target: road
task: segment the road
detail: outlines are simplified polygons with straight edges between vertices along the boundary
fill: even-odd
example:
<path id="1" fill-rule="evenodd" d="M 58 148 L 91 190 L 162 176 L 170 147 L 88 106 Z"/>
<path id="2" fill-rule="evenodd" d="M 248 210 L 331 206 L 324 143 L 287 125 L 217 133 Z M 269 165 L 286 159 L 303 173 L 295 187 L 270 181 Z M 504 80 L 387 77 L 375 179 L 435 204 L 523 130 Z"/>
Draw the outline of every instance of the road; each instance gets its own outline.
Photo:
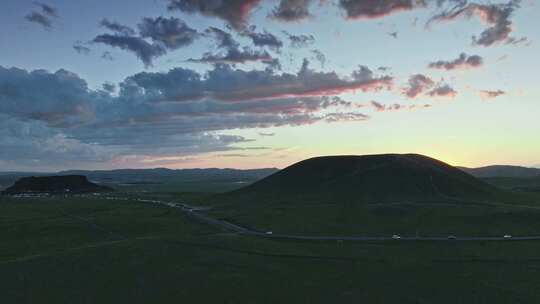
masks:
<path id="1" fill-rule="evenodd" d="M 166 202 L 155 200 L 147 200 L 139 199 L 136 201 L 164 205 L 172 208 L 176 208 L 184 212 L 189 217 L 197 221 L 241 234 L 246 235 L 271 239 L 305 240 L 326 241 L 404 241 L 445 241 L 449 242 L 464 241 L 535 241 L 540 240 L 540 235 L 528 236 L 514 236 L 510 237 L 498 236 L 459 236 L 447 237 L 415 236 L 413 237 L 401 236 L 397 238 L 393 236 L 316 236 L 302 235 L 280 234 L 256 231 L 248 228 L 239 226 L 223 220 L 216 219 L 199 212 L 194 208 L 186 204 L 173 202 Z"/>

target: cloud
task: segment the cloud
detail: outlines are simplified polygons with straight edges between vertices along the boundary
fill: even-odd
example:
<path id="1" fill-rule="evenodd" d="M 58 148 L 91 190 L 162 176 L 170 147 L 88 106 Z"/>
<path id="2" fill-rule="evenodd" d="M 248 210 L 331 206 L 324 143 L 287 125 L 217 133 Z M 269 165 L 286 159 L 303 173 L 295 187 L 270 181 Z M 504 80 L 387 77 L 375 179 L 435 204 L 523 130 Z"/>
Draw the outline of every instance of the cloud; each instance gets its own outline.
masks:
<path id="1" fill-rule="evenodd" d="M 244 64 L 248 62 L 255 62 L 260 61 L 269 62 L 273 60 L 269 53 L 265 51 L 256 51 L 246 47 L 242 49 L 230 49 L 225 52 L 222 52 L 215 54 L 208 52 L 204 54 L 201 58 L 191 58 L 187 60 L 190 62 L 206 63 L 215 64 Z"/>
<path id="2" fill-rule="evenodd" d="M 296 48 L 300 48 L 307 47 L 311 45 L 315 42 L 315 39 L 313 35 L 304 35 L 306 34 L 294 35 L 287 32 L 288 31 L 283 31 L 284 34 L 289 38 L 291 47 Z"/>
<path id="3" fill-rule="evenodd" d="M 221 135 L 217 132 L 234 129 L 305 125 L 321 122 L 358 121 L 369 119 L 365 114 L 353 112 L 330 112 L 337 109 L 350 107 L 351 103 L 336 97 L 328 97 L 326 93 L 356 90 L 377 90 L 390 85 L 391 77 L 375 77 L 367 67 L 360 67 L 348 77 L 341 77 L 333 72 L 324 73 L 310 70 L 306 62 L 297 74 L 279 73 L 268 69 L 245 71 L 222 65 L 202 74 L 193 70 L 178 68 L 166 72 L 154 73 L 143 72 L 128 77 L 117 86 L 107 82 L 98 90 L 90 89 L 85 81 L 76 74 L 63 70 L 52 73 L 44 70 L 31 71 L 0 67 L 0 141 L 2 148 L 0 159 L 4 162 L 14 158 L 13 153 L 38 160 L 41 166 L 52 165 L 56 159 L 64 159 L 75 166 L 85 163 L 98 162 L 125 166 L 127 160 L 140 164 L 143 160 L 174 157 L 217 151 L 231 151 L 237 149 L 236 144 L 250 142 L 243 137 Z M 15 132 L 22 132 L 27 130 L 28 136 L 22 137 Z M 27 139 L 23 141 L 16 141 L 19 137 Z M 52 162 L 45 162 L 49 156 Z"/>
<path id="4" fill-rule="evenodd" d="M 386 110 L 386 106 L 380 103 L 375 101 L 371 101 L 370 103 L 372 107 L 373 106 L 376 110 L 377 111 L 384 111 Z"/>
<path id="5" fill-rule="evenodd" d="M 112 83 L 108 82 L 104 82 L 102 86 L 103 90 L 109 93 L 114 93 L 116 90 L 116 85 Z"/>
<path id="6" fill-rule="evenodd" d="M 33 11 L 24 17 L 27 21 L 38 24 L 47 29 L 51 29 L 53 25 L 53 18 L 58 18 L 57 9 L 49 5 L 45 4 L 41 2 L 34 2 L 34 5 L 38 7 L 40 11 Z"/>
<path id="7" fill-rule="evenodd" d="M 209 27 L 209 28 L 205 30 L 205 33 L 214 37 L 218 43 L 218 48 L 229 49 L 235 49 L 239 47 L 239 43 L 233 38 L 231 34 L 220 29 L 215 27 Z"/>
<path id="8" fill-rule="evenodd" d="M 468 55 L 462 52 L 458 58 L 450 61 L 438 60 L 440 61 L 433 62 L 428 65 L 429 68 L 451 70 L 460 69 L 475 68 L 479 67 L 483 65 L 483 59 L 481 56 L 475 55 L 468 56 Z"/>
<path id="9" fill-rule="evenodd" d="M 372 19 L 379 18 L 401 11 L 406 11 L 425 6 L 426 2 L 422 0 L 339 0 L 339 6 L 345 11 L 347 19 Z"/>
<path id="10" fill-rule="evenodd" d="M 519 8 L 521 0 L 512 0 L 507 3 L 499 4 L 483 4 L 469 3 L 466 1 L 461 1 L 456 5 L 450 9 L 435 16 L 428 21 L 428 25 L 433 22 L 445 22 L 452 21 L 462 16 L 468 18 L 475 16 L 479 18 L 484 23 L 489 26 L 478 37 L 474 36 L 473 41 L 474 44 L 487 47 L 499 42 L 511 42 L 516 40 L 509 35 L 512 31 L 512 24 L 511 17 L 515 10 Z"/>
<path id="11" fill-rule="evenodd" d="M 435 85 L 435 82 L 430 78 L 422 74 L 415 74 L 410 77 L 408 81 L 408 87 L 403 89 L 403 94 L 409 98 L 415 98 L 421 94 Z"/>
<path id="12" fill-rule="evenodd" d="M 102 53 L 101 58 L 105 60 L 112 61 L 114 60 L 114 58 L 110 52 L 106 51 Z"/>
<path id="13" fill-rule="evenodd" d="M 101 26 L 106 28 L 107 29 L 116 33 L 119 34 L 126 36 L 132 36 L 136 35 L 136 33 L 134 29 L 128 26 L 123 25 L 116 22 L 110 21 L 109 20 L 105 18 L 100 23 Z"/>
<path id="14" fill-rule="evenodd" d="M 311 17 L 311 13 L 309 11 L 309 7 L 313 2 L 313 0 L 281 0 L 277 7 L 274 8 L 269 17 L 274 19 L 286 22 L 299 21 Z"/>
<path id="15" fill-rule="evenodd" d="M 4 167 L 36 171 L 39 170 L 49 170 L 55 166 L 71 166 L 78 167 L 89 162 L 104 162 L 110 159 L 110 154 L 106 153 L 105 149 L 97 145 L 87 144 L 81 142 L 76 139 L 69 138 L 58 130 L 49 127 L 43 122 L 28 120 L 21 120 L 8 116 L 4 114 L 0 114 L 0 147 L 0 161 L 3 162 Z"/>
<path id="16" fill-rule="evenodd" d="M 412 110 L 431 107 L 431 105 L 429 104 L 415 105 L 417 104 L 409 105 L 405 105 L 396 103 L 392 104 L 383 104 L 376 101 L 371 101 L 370 104 L 377 112 L 400 111 L 398 110 Z"/>
<path id="17" fill-rule="evenodd" d="M 490 99 L 498 97 L 502 95 L 506 94 L 506 92 L 499 90 L 491 91 L 493 90 L 481 90 L 479 93 L 482 98 L 485 99 Z"/>
<path id="18" fill-rule="evenodd" d="M 362 113 L 350 112 L 342 112 L 340 113 L 331 113 L 324 115 L 323 119 L 327 122 L 329 123 L 340 122 L 353 122 L 369 120 L 370 116 L 367 115 Z"/>
<path id="19" fill-rule="evenodd" d="M 102 20 L 101 25 L 109 30 L 115 32 L 112 34 L 102 34 L 95 37 L 92 42 L 96 43 L 100 43 L 132 52 L 144 63 L 145 67 L 151 66 L 154 59 L 164 55 L 169 51 L 178 49 L 192 44 L 195 39 L 199 37 L 199 33 L 185 24 L 182 20 L 172 17 L 168 18 L 160 17 L 155 18 L 144 18 L 138 25 L 139 34 L 132 28 L 106 19 Z M 109 55 L 102 58 L 108 59 Z"/>
<path id="20" fill-rule="evenodd" d="M 277 58 L 273 58 L 270 60 L 263 60 L 262 63 L 266 64 L 268 69 L 271 71 L 280 71 L 282 70 L 282 66 L 280 60 Z"/>
<path id="21" fill-rule="evenodd" d="M 58 12 L 56 8 L 42 2 L 34 2 L 34 4 L 40 8 L 43 13 L 51 17 L 58 17 Z"/>
<path id="22" fill-rule="evenodd" d="M 142 21 L 138 26 L 141 37 L 145 38 L 149 38 L 155 43 L 159 43 L 169 50 L 173 50 L 190 45 L 199 37 L 198 31 L 186 25 L 182 20 L 173 17 L 167 18 L 160 17 L 154 18 L 150 18 L 146 17 Z"/>
<path id="23" fill-rule="evenodd" d="M 318 61 L 320 63 L 321 67 L 321 68 L 325 68 L 324 67 L 326 63 L 326 56 L 319 50 L 316 49 L 311 51 L 312 54 L 313 52 L 314 58 L 314 59 Z"/>
<path id="24" fill-rule="evenodd" d="M 184 100 L 186 96 L 206 96 L 225 101 L 239 101 L 243 100 L 308 96 L 335 95 L 345 92 L 358 91 L 376 91 L 390 87 L 393 79 L 388 76 L 376 77 L 370 69 L 364 66 L 359 66 L 348 79 L 341 77 L 334 72 L 318 72 L 309 68 L 309 61 L 305 60 L 302 67 L 296 75 L 287 73 L 277 74 L 267 70 L 261 71 L 256 70 L 248 71 L 239 70 L 223 65 L 216 66 L 213 70 L 209 71 L 204 79 L 199 75 L 192 75 L 188 77 L 190 84 L 182 91 L 176 90 L 169 90 L 169 87 L 164 87 L 150 79 L 160 79 L 166 77 L 183 77 L 187 70 L 179 69 L 172 70 L 169 74 L 142 74 L 134 79 L 142 78 L 148 83 L 159 86 L 154 87 L 144 87 L 145 91 L 155 92 L 160 99 L 179 100 Z M 174 83 L 173 79 L 169 80 Z"/>
<path id="25" fill-rule="evenodd" d="M 429 96 L 434 97 L 447 97 L 451 98 L 456 97 L 457 93 L 453 88 L 446 84 L 440 84 L 435 88 L 427 93 Z"/>
<path id="26" fill-rule="evenodd" d="M 176 11 L 176 10 L 191 14 L 196 13 L 200 14 L 204 16 L 215 17 L 223 20 L 235 30 L 244 30 L 246 27 L 246 23 L 249 15 L 252 9 L 259 4 L 260 0 L 229 0 L 225 1 L 219 0 L 168 0 L 168 10 L 172 11 Z"/>
<path id="27" fill-rule="evenodd" d="M 0 66 L 0 113 L 23 119 L 27 119 L 45 122 L 51 126 L 64 127 L 93 119 L 95 102 L 104 100 L 99 92 L 89 92 L 86 82 L 75 74 L 64 70 L 60 70 L 54 73 L 50 73 L 44 70 L 38 70 L 30 72 L 21 69 L 13 68 L 8 69 Z"/>
<path id="28" fill-rule="evenodd" d="M 265 47 L 265 46 L 273 49 L 278 50 L 283 46 L 283 43 L 279 38 L 265 30 L 265 31 L 261 33 L 249 32 L 244 35 L 248 36 L 251 39 L 254 45 L 260 47 Z"/>
<path id="29" fill-rule="evenodd" d="M 73 49 L 79 54 L 87 55 L 90 54 L 91 50 L 89 47 L 85 46 L 85 44 L 81 41 L 75 41 L 77 42 L 73 45 Z"/>
<path id="30" fill-rule="evenodd" d="M 201 58 L 191 58 L 187 60 L 190 62 L 207 63 L 214 64 L 243 64 L 249 62 L 262 62 L 267 64 L 273 69 L 280 69 L 279 60 L 274 58 L 266 51 L 258 50 L 254 50 L 248 47 L 240 48 L 238 43 L 231 34 L 215 27 L 208 27 L 204 33 L 213 37 L 217 42 L 217 48 L 223 50 L 216 53 L 209 52 L 205 52 Z M 269 46 L 274 48 L 278 48 L 282 46 L 281 41 L 273 35 L 267 32 L 261 33 L 256 33 L 247 31 L 242 34 L 248 36 L 256 46 Z"/>
<path id="31" fill-rule="evenodd" d="M 153 44 L 149 43 L 140 37 L 119 35 L 117 34 L 102 34 L 94 38 L 92 42 L 105 44 L 114 47 L 129 51 L 133 53 L 143 62 L 146 67 L 151 66 L 154 59 L 158 57 L 162 56 L 166 54 L 166 50 L 161 45 Z"/>

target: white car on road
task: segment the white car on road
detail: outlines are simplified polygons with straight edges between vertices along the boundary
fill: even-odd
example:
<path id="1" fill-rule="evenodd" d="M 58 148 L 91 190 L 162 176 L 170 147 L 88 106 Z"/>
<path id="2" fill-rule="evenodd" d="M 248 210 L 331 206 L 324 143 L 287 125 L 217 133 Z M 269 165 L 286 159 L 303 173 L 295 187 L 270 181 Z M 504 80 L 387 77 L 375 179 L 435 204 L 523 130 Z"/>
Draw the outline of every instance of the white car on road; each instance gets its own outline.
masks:
<path id="1" fill-rule="evenodd" d="M 396 240 L 400 240 L 402 238 L 398 235 L 394 235 L 393 234 L 392 239 Z"/>

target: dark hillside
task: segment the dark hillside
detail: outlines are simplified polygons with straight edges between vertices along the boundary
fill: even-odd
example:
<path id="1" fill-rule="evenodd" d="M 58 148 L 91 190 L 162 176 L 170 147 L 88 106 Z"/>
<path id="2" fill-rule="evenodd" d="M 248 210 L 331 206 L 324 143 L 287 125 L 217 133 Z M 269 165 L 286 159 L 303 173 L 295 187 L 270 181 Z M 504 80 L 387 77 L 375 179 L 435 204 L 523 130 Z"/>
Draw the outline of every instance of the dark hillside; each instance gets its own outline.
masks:
<path id="1" fill-rule="evenodd" d="M 317 157 L 299 162 L 245 188 L 236 191 L 228 195 L 235 197 L 268 199 L 267 198 L 289 197 L 311 199 L 337 200 L 344 199 L 351 201 L 365 202 L 369 203 L 403 201 L 412 200 L 419 201 L 437 199 L 479 199 L 492 197 L 500 191 L 496 188 L 487 184 L 456 168 L 435 159 L 416 154 L 385 154 L 381 155 Z"/>

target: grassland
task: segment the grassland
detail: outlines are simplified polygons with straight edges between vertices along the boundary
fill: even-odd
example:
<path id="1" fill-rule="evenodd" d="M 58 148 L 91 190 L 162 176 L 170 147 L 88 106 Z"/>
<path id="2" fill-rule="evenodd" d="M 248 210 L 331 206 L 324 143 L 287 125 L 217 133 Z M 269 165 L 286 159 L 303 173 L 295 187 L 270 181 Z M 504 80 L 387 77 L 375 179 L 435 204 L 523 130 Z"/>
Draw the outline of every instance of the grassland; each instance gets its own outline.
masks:
<path id="1" fill-rule="evenodd" d="M 174 209 L 139 203 L 129 199 L 117 201 L 94 197 L 22 199 L 9 199 L 2 197 L 0 201 L 0 287 L 0 303 L 301 303 L 538 303 L 540 299 L 540 256 L 540 242 L 410 243 L 298 242 L 257 239 L 235 235 L 193 222 Z M 498 222 L 493 219 L 492 227 Z"/>

